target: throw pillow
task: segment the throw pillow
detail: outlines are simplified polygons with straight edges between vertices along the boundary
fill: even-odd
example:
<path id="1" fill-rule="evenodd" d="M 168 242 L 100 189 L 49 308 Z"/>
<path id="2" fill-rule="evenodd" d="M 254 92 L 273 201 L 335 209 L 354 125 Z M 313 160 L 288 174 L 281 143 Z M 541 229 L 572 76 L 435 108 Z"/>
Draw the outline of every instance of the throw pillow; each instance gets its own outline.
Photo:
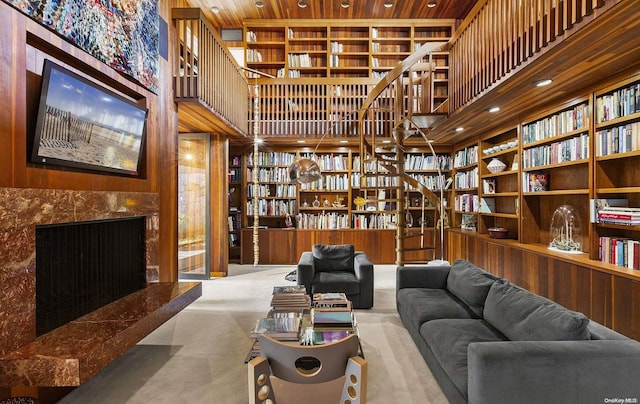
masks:
<path id="1" fill-rule="evenodd" d="M 447 289 L 466 304 L 477 316 L 482 317 L 486 298 L 492 285 L 498 277 L 486 272 L 467 261 L 458 259 L 454 262 L 449 272 L 447 280 Z"/>
<path id="2" fill-rule="evenodd" d="M 588 318 L 582 313 L 571 311 L 560 305 L 548 299 L 530 292 L 501 279 L 493 284 L 486 299 L 484 313 L 484 319 L 511 340 L 526 341 L 568 341 L 589 339 Z"/>

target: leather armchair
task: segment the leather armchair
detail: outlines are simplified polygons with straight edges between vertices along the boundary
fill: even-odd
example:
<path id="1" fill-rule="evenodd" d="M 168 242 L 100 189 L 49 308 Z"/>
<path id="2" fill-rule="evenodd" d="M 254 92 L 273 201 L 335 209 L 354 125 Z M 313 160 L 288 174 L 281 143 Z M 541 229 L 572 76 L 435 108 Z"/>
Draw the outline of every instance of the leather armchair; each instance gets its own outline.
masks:
<path id="1" fill-rule="evenodd" d="M 339 292 L 345 293 L 347 297 L 352 303 L 353 308 L 360 309 L 368 309 L 373 306 L 374 292 L 374 276 L 373 265 L 365 253 L 361 251 L 355 251 L 354 246 L 350 244 L 336 245 L 330 245 L 314 244 L 311 252 L 307 251 L 302 253 L 297 268 L 297 284 L 305 286 L 308 294 L 320 293 Z"/>

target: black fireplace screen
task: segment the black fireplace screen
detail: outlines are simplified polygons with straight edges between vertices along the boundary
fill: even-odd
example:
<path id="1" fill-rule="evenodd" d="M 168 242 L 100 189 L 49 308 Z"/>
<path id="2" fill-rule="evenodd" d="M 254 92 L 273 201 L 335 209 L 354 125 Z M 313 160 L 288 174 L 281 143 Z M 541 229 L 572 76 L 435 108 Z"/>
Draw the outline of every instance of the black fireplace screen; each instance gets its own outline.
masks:
<path id="1" fill-rule="evenodd" d="M 129 217 L 126 218 L 36 226 L 36 334 L 41 335 L 146 286 L 146 278 L 145 217 Z"/>

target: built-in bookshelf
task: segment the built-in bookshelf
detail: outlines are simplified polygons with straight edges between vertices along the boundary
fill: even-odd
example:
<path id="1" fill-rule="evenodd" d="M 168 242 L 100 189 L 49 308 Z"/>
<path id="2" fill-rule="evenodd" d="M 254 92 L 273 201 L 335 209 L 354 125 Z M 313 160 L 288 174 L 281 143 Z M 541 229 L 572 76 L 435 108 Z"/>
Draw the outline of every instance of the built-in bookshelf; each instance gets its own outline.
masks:
<path id="1" fill-rule="evenodd" d="M 286 218 L 294 216 L 298 213 L 297 194 L 297 186 L 290 182 L 288 168 L 295 160 L 297 154 L 289 152 L 258 152 L 256 156 L 252 151 L 247 155 L 246 178 L 245 186 L 247 221 L 247 226 L 253 226 L 256 205 L 259 225 L 278 228 L 287 227 Z"/>
<path id="2" fill-rule="evenodd" d="M 229 262 L 240 262 L 241 240 L 240 234 L 243 224 L 243 199 L 242 195 L 243 187 L 243 180 L 242 175 L 243 171 L 242 164 L 243 156 L 236 150 L 232 150 L 229 157 L 228 180 L 228 228 L 229 248 L 228 250 Z"/>
<path id="3" fill-rule="evenodd" d="M 620 214 L 637 215 L 640 207 L 640 136 L 640 75 L 635 75 L 595 93 L 595 143 L 594 179 L 595 183 L 593 209 L 597 210 L 600 201 L 623 201 Z M 638 220 L 620 221 L 600 221 L 596 212 L 592 216 L 594 232 L 590 254 L 590 258 L 604 262 L 622 270 L 629 269 L 637 271 L 638 242 L 640 238 L 640 225 L 636 224 Z"/>
<path id="4" fill-rule="evenodd" d="M 518 240 L 519 236 L 518 220 L 519 214 L 519 163 L 518 159 L 519 141 L 516 127 L 490 134 L 481 140 L 479 153 L 481 157 L 479 177 L 480 181 L 479 186 L 478 231 L 482 234 L 487 234 L 489 228 L 504 228 L 508 230 L 507 238 Z"/>
<path id="5" fill-rule="evenodd" d="M 414 50 L 427 43 L 446 43 L 453 35 L 455 20 L 397 20 L 389 21 L 351 20 L 347 23 L 330 20 L 245 20 L 244 25 L 245 42 L 245 58 L 248 67 L 279 77 L 381 77 L 399 62 L 411 54 Z M 442 80 L 448 80 L 448 52 L 439 52 L 430 61 L 439 69 L 436 84 L 439 93 L 447 90 Z"/>
<path id="6" fill-rule="evenodd" d="M 547 245 L 550 241 L 550 224 L 555 210 L 562 205 L 568 205 L 576 209 L 580 217 L 586 219 L 588 215 L 589 196 L 590 192 L 591 150 L 590 126 L 591 106 L 588 97 L 560 105 L 543 115 L 524 122 L 522 126 L 521 169 L 522 208 L 523 220 L 527 225 L 523 230 L 521 240 L 526 243 Z M 578 241 L 585 253 L 589 251 L 589 232 L 584 232 Z"/>
<path id="7" fill-rule="evenodd" d="M 477 141 L 453 150 L 453 219 L 451 223 L 452 227 L 458 227 L 467 230 L 476 231 L 477 227 L 477 213 L 479 209 L 479 196 L 478 192 L 479 180 L 478 153 L 478 146 Z"/>

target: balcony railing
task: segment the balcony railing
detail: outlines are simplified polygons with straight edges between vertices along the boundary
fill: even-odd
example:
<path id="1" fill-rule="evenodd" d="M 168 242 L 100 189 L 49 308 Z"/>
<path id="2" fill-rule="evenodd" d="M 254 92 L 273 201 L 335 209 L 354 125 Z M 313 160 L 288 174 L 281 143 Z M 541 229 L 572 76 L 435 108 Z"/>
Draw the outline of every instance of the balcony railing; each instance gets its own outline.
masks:
<path id="1" fill-rule="evenodd" d="M 450 112 L 454 112 L 474 100 L 505 77 L 513 73 L 539 55 L 555 41 L 562 41 L 567 34 L 578 29 L 597 15 L 597 10 L 618 2 L 620 0 L 487 0 L 476 13 L 470 15 L 452 38 L 450 52 Z"/>
<path id="2" fill-rule="evenodd" d="M 204 121 L 221 121 L 221 125 L 213 125 L 211 131 L 219 129 L 215 126 L 232 126 L 236 134 L 246 135 L 248 131 L 247 117 L 249 92 L 248 85 L 243 72 L 225 46 L 214 28 L 198 8 L 176 8 L 171 11 L 176 30 L 176 39 L 177 43 L 174 70 L 174 88 L 176 102 L 195 102 L 198 107 L 210 112 L 216 118 L 205 118 Z M 189 114 L 187 119 L 195 121 L 205 112 L 199 111 L 195 114 Z M 196 121 L 187 126 L 199 127 Z"/>

